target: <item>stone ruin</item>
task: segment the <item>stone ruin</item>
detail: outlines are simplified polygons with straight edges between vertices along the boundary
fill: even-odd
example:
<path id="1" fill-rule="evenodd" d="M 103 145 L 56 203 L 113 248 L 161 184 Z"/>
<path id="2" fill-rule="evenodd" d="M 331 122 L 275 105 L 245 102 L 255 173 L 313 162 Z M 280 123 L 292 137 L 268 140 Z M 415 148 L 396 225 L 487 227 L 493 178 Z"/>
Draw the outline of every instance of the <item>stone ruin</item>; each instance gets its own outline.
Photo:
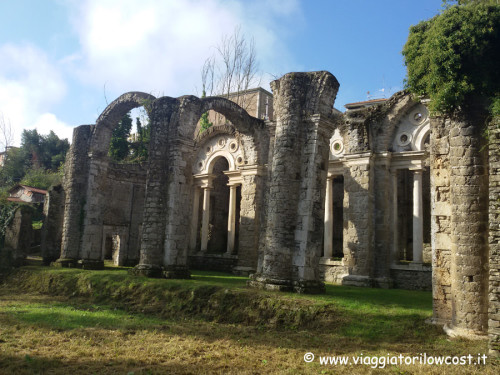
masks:
<path id="1" fill-rule="evenodd" d="M 93 125 L 77 126 L 66 162 L 63 189 L 51 192 L 46 210 L 49 219 L 42 248 L 48 262 L 58 258 L 55 265 L 91 269 L 103 268 L 103 259 L 110 258 L 118 265 L 134 266 L 133 273 L 151 277 L 188 278 L 190 268 L 222 270 L 250 276 L 250 287 L 310 293 L 324 292 L 324 281 L 346 285 L 433 290 L 433 322 L 444 325 L 450 335 L 482 338 L 489 332 L 491 353 L 500 353 L 500 288 L 499 161 L 500 134 L 491 131 L 489 151 L 481 131 L 485 118 L 483 113 L 469 113 L 457 118 L 430 117 L 425 102 L 416 101 L 402 91 L 380 104 L 349 109 L 343 114 L 333 108 L 339 84 L 329 72 L 289 73 L 272 83 L 273 96 L 264 90 L 256 91 L 255 117 L 228 99 L 217 97 L 199 98 L 192 96 L 157 98 L 137 91 L 124 94 L 109 105 Z M 112 131 L 124 114 L 149 102 L 151 135 L 148 163 L 131 165 L 114 163 L 107 157 Z M 196 126 L 203 112 L 215 111 L 228 120 L 199 134 Z"/>

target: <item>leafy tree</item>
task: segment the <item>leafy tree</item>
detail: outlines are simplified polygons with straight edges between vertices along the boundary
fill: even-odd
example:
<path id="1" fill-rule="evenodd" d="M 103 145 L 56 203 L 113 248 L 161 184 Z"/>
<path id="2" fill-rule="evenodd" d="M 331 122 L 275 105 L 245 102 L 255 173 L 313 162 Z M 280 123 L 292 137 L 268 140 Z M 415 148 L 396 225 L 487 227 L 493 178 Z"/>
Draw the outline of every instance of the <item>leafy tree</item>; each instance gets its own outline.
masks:
<path id="1" fill-rule="evenodd" d="M 483 1 L 459 0 L 457 5 L 452 4 L 456 2 L 444 1 L 447 5 L 442 13 L 411 28 L 408 40 L 404 47 L 403 52 L 408 72 L 406 83 L 411 92 L 420 96 L 426 96 L 431 99 L 430 106 L 431 111 L 450 113 L 459 108 L 464 108 L 470 103 L 489 102 L 493 111 L 500 106 L 500 70 L 497 65 L 500 60 L 500 6 L 494 5 L 492 1 Z"/>
<path id="2" fill-rule="evenodd" d="M 12 147 L 7 150 L 7 155 L 4 166 L 0 170 L 0 186 L 10 186 L 14 184 L 19 182 L 23 177 L 30 166 L 29 159 L 26 152 L 23 148 L 16 148 Z"/>
<path id="3" fill-rule="evenodd" d="M 50 186 L 60 184 L 62 181 L 62 176 L 59 171 L 55 172 L 49 170 L 45 170 L 41 168 L 37 168 L 28 170 L 26 174 L 20 182 L 20 184 L 34 187 L 47 190 Z"/>
<path id="4" fill-rule="evenodd" d="M 129 143 L 128 138 L 130 134 L 132 126 L 132 119 L 129 113 L 123 116 L 118 125 L 113 131 L 111 139 L 109 154 L 113 159 L 117 161 L 121 161 L 125 159 L 129 154 Z"/>
<path id="5" fill-rule="evenodd" d="M 69 147 L 69 143 L 67 139 L 60 139 L 52 130 L 47 136 L 40 135 L 36 129 L 32 130 L 24 130 L 22 134 L 22 147 L 29 160 L 31 167 L 36 168 L 41 168 L 54 171 L 57 171 L 61 163 L 65 162 L 65 157 Z"/>
<path id="6" fill-rule="evenodd" d="M 137 138 L 129 145 L 132 149 L 132 153 L 133 161 L 142 161 L 147 160 L 148 156 L 148 148 L 150 137 L 150 127 L 148 123 L 144 127 L 139 117 L 137 117 L 136 120 Z"/>
<path id="7" fill-rule="evenodd" d="M 64 163 L 66 154 L 69 148 L 69 143 L 67 139 L 60 139 L 52 130 L 47 136 L 41 135 L 36 130 L 24 130 L 22 134 L 22 143 L 20 148 L 8 148 L 5 164 L 0 170 L 0 186 L 9 187 L 17 183 L 21 183 L 32 186 L 42 188 L 48 188 L 51 183 L 57 183 L 60 174 L 61 166 Z"/>

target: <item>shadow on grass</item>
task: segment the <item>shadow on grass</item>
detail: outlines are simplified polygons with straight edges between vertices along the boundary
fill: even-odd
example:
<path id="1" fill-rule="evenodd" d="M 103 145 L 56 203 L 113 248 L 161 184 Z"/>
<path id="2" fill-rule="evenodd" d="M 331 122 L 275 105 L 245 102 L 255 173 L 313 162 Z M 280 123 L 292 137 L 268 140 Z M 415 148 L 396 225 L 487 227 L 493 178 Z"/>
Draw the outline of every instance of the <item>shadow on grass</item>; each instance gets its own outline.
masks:
<path id="1" fill-rule="evenodd" d="M 105 360 L 64 360 L 49 358 L 43 356 L 17 355 L 13 356 L 6 355 L 0 352 L 0 374 L 6 374 L 27 375 L 51 373 L 52 374 L 120 374 L 141 375 L 164 374 L 194 374 L 199 372 L 199 366 L 195 363 L 186 363 L 156 364 L 152 365 L 146 361 L 135 360 L 131 360 L 121 363 L 110 358 Z"/>

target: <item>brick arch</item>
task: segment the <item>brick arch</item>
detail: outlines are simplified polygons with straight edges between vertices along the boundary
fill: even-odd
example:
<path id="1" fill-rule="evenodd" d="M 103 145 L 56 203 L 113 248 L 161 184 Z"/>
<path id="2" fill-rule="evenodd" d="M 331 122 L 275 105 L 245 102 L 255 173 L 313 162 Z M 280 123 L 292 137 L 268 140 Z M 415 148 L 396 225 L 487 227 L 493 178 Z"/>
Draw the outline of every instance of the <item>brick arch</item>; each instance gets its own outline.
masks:
<path id="1" fill-rule="evenodd" d="M 149 94 L 141 92 L 129 92 L 122 95 L 109 104 L 97 119 L 91 147 L 91 151 L 93 155 L 100 156 L 106 155 L 108 151 L 112 133 L 122 117 L 131 110 L 145 105 L 148 101 L 153 102 L 156 98 Z"/>

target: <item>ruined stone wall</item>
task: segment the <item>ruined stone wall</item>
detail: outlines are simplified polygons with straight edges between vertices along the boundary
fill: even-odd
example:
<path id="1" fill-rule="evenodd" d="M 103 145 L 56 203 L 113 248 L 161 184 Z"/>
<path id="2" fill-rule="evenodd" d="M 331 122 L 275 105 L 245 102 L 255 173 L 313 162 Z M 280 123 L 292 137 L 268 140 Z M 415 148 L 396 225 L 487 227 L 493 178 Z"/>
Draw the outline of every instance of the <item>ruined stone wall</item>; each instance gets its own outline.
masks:
<path id="1" fill-rule="evenodd" d="M 488 287 L 488 249 L 487 238 L 488 216 L 488 185 L 487 158 L 483 133 L 485 120 L 484 113 L 471 109 L 452 120 L 449 131 L 450 157 L 451 236 L 452 243 L 451 262 L 452 306 L 452 316 L 451 327 L 458 332 L 464 332 L 468 334 L 483 334 L 487 331 Z"/>
<path id="2" fill-rule="evenodd" d="M 63 186 L 65 193 L 65 201 L 64 216 L 60 262 L 61 264 L 74 263 L 79 259 L 81 239 L 83 232 L 84 208 L 86 201 L 89 161 L 88 155 L 93 128 L 91 125 L 83 125 L 74 129 L 72 143 L 66 158 Z"/>
<path id="3" fill-rule="evenodd" d="M 16 210 L 13 218 L 6 228 L 4 243 L 4 251 L 11 254 L 11 258 L 14 266 L 19 266 L 23 265 L 25 259 L 29 252 L 33 236 L 32 222 L 33 208 L 25 205 L 20 205 Z"/>
<path id="4" fill-rule="evenodd" d="M 248 274 L 257 270 L 259 238 L 260 220 L 260 214 L 263 208 L 262 196 L 263 192 L 264 177 L 258 174 L 259 171 L 252 172 L 250 175 L 243 172 L 243 183 L 241 187 L 240 220 L 239 242 L 238 249 L 238 260 L 237 267 L 234 271 L 241 274 Z"/>
<path id="5" fill-rule="evenodd" d="M 373 252 L 374 252 L 372 265 L 373 269 L 372 273 L 375 280 L 375 285 L 381 287 L 387 288 L 392 286 L 390 271 L 392 260 L 391 252 L 393 235 L 395 230 L 392 226 L 391 211 L 392 213 L 392 176 L 389 169 L 388 160 L 383 160 L 384 162 L 374 159 L 374 185 L 373 189 L 374 209 L 373 219 L 374 241 Z"/>
<path id="6" fill-rule="evenodd" d="M 489 236 L 488 240 L 489 244 L 489 298 L 488 323 L 490 344 L 490 354 L 500 356 L 500 120 L 498 117 L 489 125 Z"/>
<path id="7" fill-rule="evenodd" d="M 140 228 L 143 218 L 144 202 L 146 178 L 146 171 L 144 165 L 140 164 L 123 164 L 113 163 L 109 166 L 106 186 L 108 186 L 103 207 L 103 225 L 109 228 L 114 228 L 106 231 L 106 236 L 110 236 L 120 234 L 120 245 L 124 254 L 120 254 L 120 261 L 121 265 L 133 265 L 137 264 L 139 259 L 140 239 Z M 103 237 L 103 243 L 107 240 Z"/>
<path id="8" fill-rule="evenodd" d="M 345 285 L 368 286 L 372 286 L 373 258 L 373 173 L 374 169 L 371 157 L 370 155 L 356 155 L 352 160 L 348 161 L 346 171 L 344 175 L 345 193 L 344 197 L 345 217 L 347 224 L 347 228 L 344 238 L 344 262 L 349 268 L 349 275 L 342 281 Z"/>
<path id="9" fill-rule="evenodd" d="M 44 220 L 42 229 L 41 254 L 44 264 L 48 265 L 59 258 L 61 250 L 62 234 L 64 215 L 64 209 L 65 193 L 62 185 L 58 185 L 49 189 L 44 205 Z"/>
<path id="10" fill-rule="evenodd" d="M 333 132 L 333 124 L 330 118 L 333 104 L 338 87 L 338 83 L 332 75 L 326 72 L 315 72 L 311 73 L 290 73 L 273 83 L 275 113 L 277 121 L 272 160 L 268 186 L 266 226 L 265 240 L 261 241 L 264 254 L 257 273 L 249 284 L 253 286 L 271 289 L 305 291 L 322 290 L 322 285 L 319 279 L 318 264 L 322 249 L 322 230 L 324 215 L 324 200 L 329 150 L 329 140 Z"/>
<path id="11" fill-rule="evenodd" d="M 419 290 L 432 291 L 432 276 L 431 278 L 432 268 L 429 266 L 423 266 L 421 265 L 417 267 L 420 269 L 412 269 L 407 266 L 393 266 L 390 271 L 390 275 L 393 283 L 393 287 L 395 288 L 411 290 Z"/>
<path id="12" fill-rule="evenodd" d="M 431 218 L 432 265 L 433 269 L 432 279 L 433 291 L 433 321 L 437 323 L 442 324 L 451 320 L 451 276 L 450 272 L 451 266 L 451 208 L 450 185 L 450 157 L 449 134 L 450 120 L 444 118 L 434 117 L 430 119 L 432 128 L 430 140 Z"/>

